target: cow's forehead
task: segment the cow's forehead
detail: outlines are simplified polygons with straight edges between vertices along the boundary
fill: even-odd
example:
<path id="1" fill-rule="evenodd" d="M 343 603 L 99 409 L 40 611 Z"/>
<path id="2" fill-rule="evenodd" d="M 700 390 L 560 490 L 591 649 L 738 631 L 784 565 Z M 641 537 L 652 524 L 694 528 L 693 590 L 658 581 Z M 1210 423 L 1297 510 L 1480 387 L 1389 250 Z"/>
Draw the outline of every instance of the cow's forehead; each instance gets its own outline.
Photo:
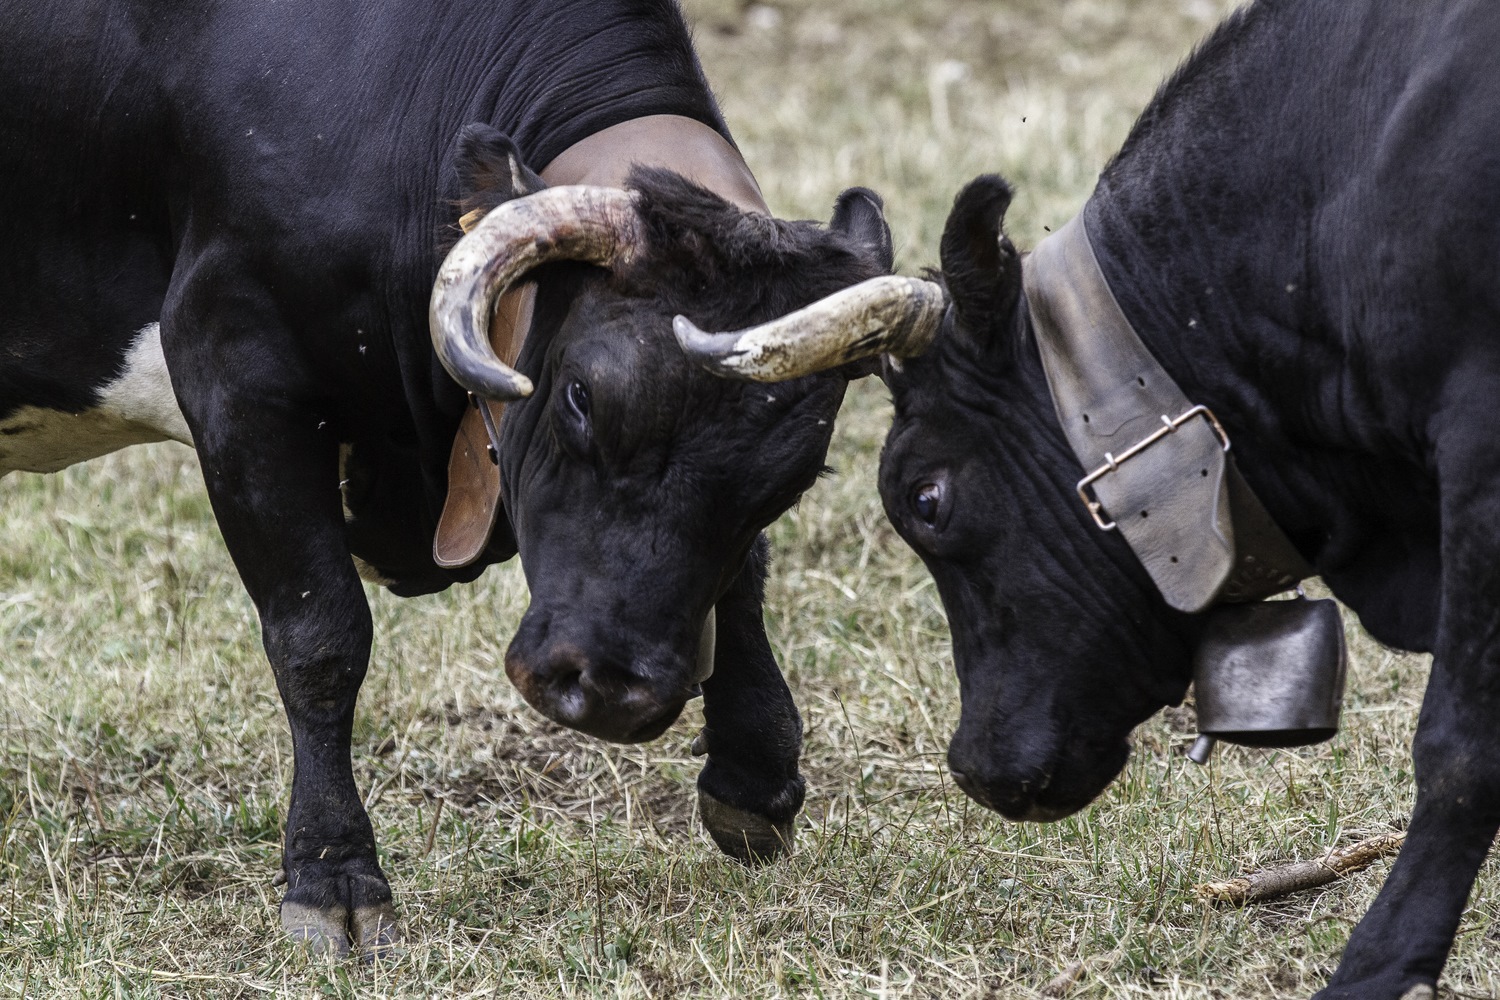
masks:
<path id="1" fill-rule="evenodd" d="M 949 408 L 948 381 L 940 354 L 946 345 L 939 343 L 926 355 L 897 362 L 900 367 L 887 372 L 886 379 L 896 411 L 893 428 L 899 428 L 903 434 L 910 430 L 913 423 L 935 413 L 941 413 Z"/>
<path id="2" fill-rule="evenodd" d="M 621 302 L 600 304 L 581 301 L 564 321 L 551 356 L 559 379 L 582 378 L 598 390 L 660 395 L 673 387 L 683 387 L 692 371 L 670 331 L 671 318 L 658 303 L 642 299 L 626 299 Z"/>

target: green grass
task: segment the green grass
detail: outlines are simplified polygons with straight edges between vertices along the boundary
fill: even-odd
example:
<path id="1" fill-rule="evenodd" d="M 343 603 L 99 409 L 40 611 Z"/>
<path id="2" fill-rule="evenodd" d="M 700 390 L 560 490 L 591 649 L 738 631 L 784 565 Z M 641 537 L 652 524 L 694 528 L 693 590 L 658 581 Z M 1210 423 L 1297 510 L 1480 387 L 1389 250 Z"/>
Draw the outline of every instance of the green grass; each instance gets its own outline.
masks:
<path id="1" fill-rule="evenodd" d="M 290 773 L 290 743 L 253 616 L 214 526 L 191 453 L 169 445 L 133 450 L 49 477 L 11 475 L 0 490 L 0 997 L 492 997 L 1027 997 L 1074 960 L 1093 959 L 1075 997 L 1305 997 L 1321 983 L 1389 866 L 1274 905 L 1219 912 L 1197 903 L 1191 885 L 1299 857 L 1405 822 L 1413 798 L 1408 751 L 1427 661 L 1383 650 L 1351 626 L 1352 666 L 1345 732 L 1331 745 L 1283 753 L 1224 748 L 1207 771 L 1184 762 L 1191 715 L 1172 711 L 1141 727 L 1127 772 L 1090 810 L 1053 826 L 1011 826 L 971 804 L 947 782 L 942 757 L 959 710 L 945 623 L 932 583 L 882 517 L 873 475 L 889 407 L 878 383 L 851 392 L 830 459 L 839 470 L 777 524 L 767 623 L 807 723 L 808 804 L 794 858 L 758 871 L 722 859 L 696 824 L 689 743 L 700 719 L 695 709 L 655 744 L 621 749 L 556 729 L 531 713 L 506 683 L 499 660 L 526 601 L 515 565 L 438 597 L 405 602 L 371 590 L 378 639 L 358 718 L 355 762 L 411 942 L 400 960 L 373 966 L 311 959 L 280 937 L 272 885 Z M 704 0 L 688 4 L 709 74 L 772 207 L 788 216 L 825 217 L 839 188 L 866 183 L 884 194 L 906 271 L 931 263 L 951 195 L 973 174 L 999 169 L 1019 186 L 1009 228 L 1023 248 L 1072 214 L 1152 89 L 1226 7 L 1218 0 L 789 0 L 774 8 Z M 1500 992 L 1500 873 L 1489 863 L 1461 928 L 1447 982 L 1470 997 Z"/>

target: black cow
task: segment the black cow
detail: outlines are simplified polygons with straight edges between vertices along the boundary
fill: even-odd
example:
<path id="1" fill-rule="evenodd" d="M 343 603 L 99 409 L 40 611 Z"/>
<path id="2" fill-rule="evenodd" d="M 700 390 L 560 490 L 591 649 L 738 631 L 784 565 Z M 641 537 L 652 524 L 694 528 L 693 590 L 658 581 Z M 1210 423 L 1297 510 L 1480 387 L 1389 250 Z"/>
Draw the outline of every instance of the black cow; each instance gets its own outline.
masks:
<path id="1" fill-rule="evenodd" d="M 1258 0 L 1229 19 L 1158 92 L 1081 213 L 1098 265 L 1126 319 L 1191 401 L 1209 406 L 1227 431 L 1239 469 L 1291 542 L 1381 643 L 1435 654 L 1414 748 L 1418 795 L 1405 847 L 1377 901 L 1356 930 L 1324 998 L 1431 997 L 1476 873 L 1500 825 L 1500 448 L 1491 420 L 1500 380 L 1500 7 L 1491 1 Z M 1118 532 L 1101 532 L 1074 490 L 1083 470 L 1062 428 L 1038 350 L 1035 304 L 1022 289 L 1023 261 L 1000 229 L 1012 193 L 1000 178 L 984 177 L 959 194 L 941 242 L 942 272 L 953 309 L 907 338 L 880 333 L 850 347 L 803 348 L 826 362 L 885 347 L 908 356 L 885 367 L 897 414 L 883 453 L 880 488 L 890 519 L 932 570 L 950 619 L 964 706 L 948 758 L 958 783 L 977 800 L 1015 819 L 1057 819 L 1086 805 L 1124 766 L 1130 729 L 1184 693 L 1205 614 L 1174 612 Z M 710 355 L 738 349 L 684 338 Z"/>
<path id="2" fill-rule="evenodd" d="M 710 610 L 718 617 L 714 676 L 703 681 L 708 761 L 699 781 L 707 826 L 730 854 L 772 854 L 801 804 L 800 722 L 762 630 L 763 529 L 818 477 L 846 378 L 818 375 L 772 391 L 729 385 L 684 363 L 669 327 L 679 311 L 717 325 L 763 320 L 889 269 L 890 241 L 877 198 L 857 188 L 841 198 L 829 229 L 744 210 L 760 198 L 729 138 L 673 0 L 244 4 L 81 1 L 62 6 L 0 3 L 0 430 L 0 470 L 51 470 L 134 442 L 172 438 L 195 446 L 224 538 L 261 617 L 266 648 L 291 724 L 296 766 L 285 841 L 283 923 L 293 935 L 335 950 L 380 948 L 400 933 L 350 764 L 351 721 L 373 631 L 355 565 L 403 595 L 438 591 L 520 551 L 534 599 L 507 656 L 507 670 L 543 713 L 610 739 L 648 740 L 670 725 L 700 678 L 697 654 Z M 464 387 L 512 401 L 499 428 L 504 511 L 486 550 L 470 566 L 445 570 L 431 554 L 451 446 L 467 404 Z M 628 159 L 729 178 L 712 193 L 667 169 L 636 169 L 622 189 L 544 187 L 534 172 L 616 126 L 668 120 L 675 147 L 627 150 Z M 517 375 L 486 354 L 433 282 L 461 214 L 485 217 L 450 255 L 443 290 L 477 267 L 463 304 L 482 332 L 502 285 L 530 275 L 539 291 Z M 429 298 L 445 363 L 468 381 L 462 387 L 440 368 L 429 333 Z"/>

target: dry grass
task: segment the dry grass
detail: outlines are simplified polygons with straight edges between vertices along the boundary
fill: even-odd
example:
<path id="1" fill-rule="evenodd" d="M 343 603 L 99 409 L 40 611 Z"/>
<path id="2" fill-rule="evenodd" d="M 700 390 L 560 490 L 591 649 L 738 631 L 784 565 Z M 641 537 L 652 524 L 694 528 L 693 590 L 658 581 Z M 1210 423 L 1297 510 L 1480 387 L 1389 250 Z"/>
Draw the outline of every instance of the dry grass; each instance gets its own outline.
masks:
<path id="1" fill-rule="evenodd" d="M 0 482 L 0 906 L 0 996 L 1028 997 L 1069 967 L 1081 970 L 1071 996 L 1236 997 L 1305 996 L 1320 984 L 1388 866 L 1274 905 L 1221 913 L 1196 903 L 1190 887 L 1401 825 L 1411 806 L 1409 747 L 1426 661 L 1388 652 L 1356 633 L 1346 731 L 1332 745 L 1295 752 L 1226 751 L 1204 772 L 1180 757 L 1192 724 L 1181 710 L 1144 725 L 1126 775 L 1087 812 L 1049 827 L 1008 825 L 972 806 L 947 783 L 941 758 L 958 712 L 945 624 L 930 580 L 884 522 L 872 482 L 887 406 L 876 384 L 851 393 L 831 460 L 841 469 L 774 528 L 778 564 L 768 603 L 769 628 L 807 721 L 809 804 L 794 859 L 752 871 L 720 858 L 693 818 L 695 712 L 646 748 L 609 747 L 541 723 L 507 686 L 497 661 L 526 601 L 519 570 L 507 566 L 440 597 L 404 602 L 373 591 L 378 644 L 360 708 L 356 762 L 412 943 L 399 961 L 371 967 L 311 960 L 280 938 L 271 886 L 290 771 L 289 741 L 252 614 L 217 535 L 191 454 L 166 446 L 114 456 L 52 477 L 13 476 Z M 974 173 L 1000 169 L 1020 186 L 1010 228 L 1023 246 L 1071 214 L 1157 82 L 1224 8 L 1222 0 L 788 0 L 773 7 L 704 0 L 688 4 L 711 77 L 773 207 L 786 214 L 824 217 L 839 187 L 865 183 L 884 193 L 907 270 L 931 262 L 949 198 Z M 1489 864 L 1462 927 L 1447 981 L 1469 996 L 1500 991 L 1500 874 Z"/>

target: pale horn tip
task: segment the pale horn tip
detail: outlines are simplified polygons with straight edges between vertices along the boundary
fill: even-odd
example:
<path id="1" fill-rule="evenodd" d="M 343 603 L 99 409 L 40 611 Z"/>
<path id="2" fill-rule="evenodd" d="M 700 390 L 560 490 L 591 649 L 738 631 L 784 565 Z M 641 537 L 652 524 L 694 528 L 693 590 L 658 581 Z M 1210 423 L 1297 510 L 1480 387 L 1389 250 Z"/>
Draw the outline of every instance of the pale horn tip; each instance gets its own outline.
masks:
<path id="1" fill-rule="evenodd" d="M 747 352 L 738 345 L 739 336 L 735 333 L 715 333 L 703 331 L 684 315 L 676 315 L 673 321 L 673 332 L 683 352 L 690 358 L 716 374 L 733 376 L 738 374 L 733 361 Z"/>
<path id="2" fill-rule="evenodd" d="M 482 387 L 478 390 L 479 394 L 494 401 L 507 402 L 527 398 L 534 393 L 534 384 L 528 377 L 519 373 L 498 378 L 489 386 Z"/>
<path id="3" fill-rule="evenodd" d="M 467 371 L 452 373 L 460 385 L 482 398 L 498 403 L 512 402 L 531 396 L 535 387 L 528 377 L 518 372 L 492 365 L 469 366 Z"/>

